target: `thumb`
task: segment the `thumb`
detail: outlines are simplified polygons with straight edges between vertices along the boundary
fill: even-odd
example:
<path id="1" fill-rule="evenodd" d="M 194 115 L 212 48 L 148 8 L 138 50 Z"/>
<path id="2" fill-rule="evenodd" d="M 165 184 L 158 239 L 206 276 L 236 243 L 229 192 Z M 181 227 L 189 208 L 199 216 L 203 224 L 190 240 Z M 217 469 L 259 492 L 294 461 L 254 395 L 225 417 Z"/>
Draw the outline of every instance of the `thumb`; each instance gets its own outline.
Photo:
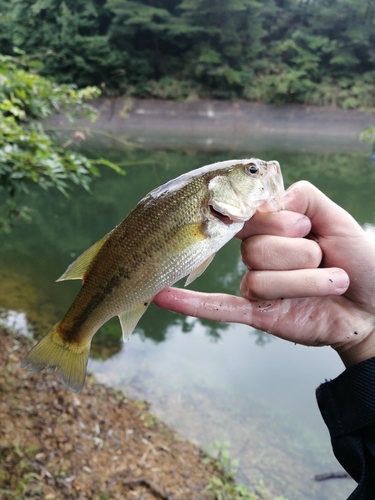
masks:
<path id="1" fill-rule="evenodd" d="M 349 237 L 363 236 L 363 230 L 351 215 L 325 195 L 320 190 L 310 183 L 306 181 L 299 181 L 289 187 L 284 197 L 285 209 L 306 215 L 310 220 L 312 224 L 312 231 L 315 236 L 335 236 L 348 238 Z"/>

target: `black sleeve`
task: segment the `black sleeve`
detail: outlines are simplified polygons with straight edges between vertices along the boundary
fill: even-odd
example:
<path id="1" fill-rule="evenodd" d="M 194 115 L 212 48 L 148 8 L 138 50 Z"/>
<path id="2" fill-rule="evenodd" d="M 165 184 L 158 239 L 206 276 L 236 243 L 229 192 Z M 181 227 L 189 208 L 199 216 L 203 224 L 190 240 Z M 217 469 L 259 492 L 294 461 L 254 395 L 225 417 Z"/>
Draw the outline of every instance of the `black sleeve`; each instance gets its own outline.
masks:
<path id="1" fill-rule="evenodd" d="M 358 486 L 350 496 L 348 500 L 375 500 L 375 357 L 347 369 L 338 377 L 321 385 L 316 391 L 319 408 L 330 433 L 333 448 L 335 455 L 350 476 L 358 482 Z"/>

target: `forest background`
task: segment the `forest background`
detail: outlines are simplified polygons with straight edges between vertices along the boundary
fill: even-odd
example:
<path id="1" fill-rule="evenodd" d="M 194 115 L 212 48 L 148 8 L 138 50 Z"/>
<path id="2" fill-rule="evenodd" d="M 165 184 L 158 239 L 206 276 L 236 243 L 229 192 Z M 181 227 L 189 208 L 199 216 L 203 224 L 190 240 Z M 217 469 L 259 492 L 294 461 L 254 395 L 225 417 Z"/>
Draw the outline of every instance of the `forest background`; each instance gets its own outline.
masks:
<path id="1" fill-rule="evenodd" d="M 123 95 L 141 98 L 184 99 L 210 98 L 223 99 L 243 99 L 277 104 L 300 103 L 348 108 L 375 108 L 375 0 L 63 0 L 0 0 L 0 53 L 13 56 L 15 48 L 24 51 L 33 70 L 60 83 L 75 83 L 80 87 L 96 85 L 107 95 Z"/>
<path id="2" fill-rule="evenodd" d="M 106 165 L 122 173 L 118 167 L 104 158 L 94 160 L 86 157 L 69 141 L 63 144 L 44 131 L 41 120 L 62 113 L 71 118 L 75 115 L 94 119 L 99 113 L 86 103 L 100 95 L 180 100 L 215 99 L 238 99 L 282 105 L 292 103 L 369 110 L 375 109 L 375 0 L 0 0 L 0 231 L 9 231 L 17 219 L 30 217 L 27 206 L 20 205 L 18 195 L 27 192 L 30 185 L 37 184 L 46 189 L 54 187 L 66 194 L 72 182 L 88 189 L 92 177 L 99 174 L 98 165 Z M 371 128 L 369 134 L 371 141 L 375 130 Z"/>

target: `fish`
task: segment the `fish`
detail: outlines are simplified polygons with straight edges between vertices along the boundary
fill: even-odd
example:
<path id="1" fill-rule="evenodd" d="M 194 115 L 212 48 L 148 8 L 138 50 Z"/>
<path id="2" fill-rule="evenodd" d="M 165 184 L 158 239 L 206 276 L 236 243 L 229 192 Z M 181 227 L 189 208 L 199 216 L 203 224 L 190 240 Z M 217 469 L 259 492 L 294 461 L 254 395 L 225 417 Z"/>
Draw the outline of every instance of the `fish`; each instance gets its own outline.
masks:
<path id="1" fill-rule="evenodd" d="M 151 191 L 134 207 L 121 223 L 77 258 L 67 269 L 57 281 L 81 279 L 82 286 L 67 313 L 30 351 L 23 360 L 21 366 L 32 372 L 46 371 L 54 372 L 59 380 L 73 392 L 79 393 L 84 385 L 91 341 L 97 330 L 111 318 L 117 315 L 120 320 L 123 340 L 126 342 L 157 293 L 188 275 L 185 286 L 193 282 L 208 267 L 218 250 L 239 232 L 260 206 L 271 212 L 282 209 L 282 198 L 285 190 L 279 162 L 252 159 L 229 160 L 207 165 L 184 174 Z"/>

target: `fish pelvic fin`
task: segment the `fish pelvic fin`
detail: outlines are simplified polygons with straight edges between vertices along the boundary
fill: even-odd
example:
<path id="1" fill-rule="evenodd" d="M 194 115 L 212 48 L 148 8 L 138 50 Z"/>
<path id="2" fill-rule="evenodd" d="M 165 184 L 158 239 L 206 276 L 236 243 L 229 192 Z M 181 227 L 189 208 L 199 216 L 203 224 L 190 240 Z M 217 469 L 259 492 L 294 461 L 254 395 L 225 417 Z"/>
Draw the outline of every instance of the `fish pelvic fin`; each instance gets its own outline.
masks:
<path id="1" fill-rule="evenodd" d="M 122 337 L 124 342 L 128 341 L 138 322 L 143 315 L 147 309 L 151 301 L 148 301 L 141 304 L 130 310 L 125 311 L 119 315 L 120 322 L 122 330 Z"/>
<path id="2" fill-rule="evenodd" d="M 85 382 L 86 370 L 90 348 L 90 342 L 83 346 L 77 346 L 63 340 L 59 331 L 59 323 L 57 323 L 31 350 L 25 357 L 21 363 L 21 367 L 25 367 L 31 372 L 39 372 L 46 368 L 47 372 L 55 372 L 59 380 L 72 391 L 76 393 L 81 391 Z"/>
<path id="3" fill-rule="evenodd" d="M 209 266 L 216 254 L 215 252 L 213 255 L 212 255 L 202 263 L 194 270 L 190 273 L 185 283 L 185 287 L 192 283 L 195 279 L 199 277 L 206 269 Z"/>
<path id="4" fill-rule="evenodd" d="M 57 282 L 66 280 L 83 279 L 88 268 L 92 261 L 109 237 L 110 233 L 109 233 L 89 248 L 77 258 L 57 280 Z"/>

